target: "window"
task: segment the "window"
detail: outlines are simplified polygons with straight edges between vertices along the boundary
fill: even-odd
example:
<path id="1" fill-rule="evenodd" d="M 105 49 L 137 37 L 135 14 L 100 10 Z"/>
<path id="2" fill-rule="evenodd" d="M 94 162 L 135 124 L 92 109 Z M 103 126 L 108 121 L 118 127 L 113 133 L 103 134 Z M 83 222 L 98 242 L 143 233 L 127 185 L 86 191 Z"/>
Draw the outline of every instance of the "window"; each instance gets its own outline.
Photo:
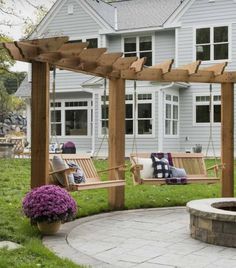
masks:
<path id="1" fill-rule="evenodd" d="M 221 97 L 220 95 L 216 95 L 212 96 L 212 100 L 210 100 L 210 96 L 208 95 L 206 96 L 195 96 L 195 123 L 199 124 L 200 123 L 210 123 L 210 121 L 211 119 L 213 123 L 220 123 L 221 121 Z M 211 112 L 212 109 L 212 114 Z M 211 117 L 212 115 L 212 119 Z"/>
<path id="2" fill-rule="evenodd" d="M 65 115 L 66 125 L 65 123 L 66 131 L 65 135 L 88 135 L 88 111 L 86 110 L 67 110 L 65 111 Z"/>
<path id="3" fill-rule="evenodd" d="M 51 103 L 51 135 L 64 136 L 68 136 L 77 135 L 86 136 L 90 134 L 90 127 L 89 120 L 92 120 L 91 115 L 92 112 L 91 107 L 91 100 L 81 100 L 79 101 L 66 101 L 56 102 L 54 107 L 53 103 Z"/>
<path id="4" fill-rule="evenodd" d="M 88 105 L 88 101 L 68 101 L 70 102 L 65 102 L 65 134 L 66 136 L 75 135 L 88 135 L 88 108 L 87 110 Z"/>
<path id="5" fill-rule="evenodd" d="M 89 42 L 89 44 L 87 48 L 98 48 L 98 39 L 96 38 L 89 38 L 91 39 L 86 39 L 86 42 Z"/>
<path id="6" fill-rule="evenodd" d="M 56 135 L 57 136 L 61 136 L 62 134 L 62 122 L 60 106 L 61 108 L 61 102 L 50 103 L 51 107 L 51 115 L 50 113 L 51 119 L 51 134 L 52 136 Z"/>
<path id="7" fill-rule="evenodd" d="M 152 99 L 152 94 L 137 94 L 137 110 L 135 114 L 134 108 L 135 110 L 134 103 L 134 94 L 126 94 L 126 116 L 125 120 L 126 134 L 129 135 L 133 135 L 135 130 L 135 134 L 142 135 L 151 135 L 153 127 L 152 110 L 153 106 Z M 101 125 L 102 129 L 101 133 L 103 134 L 107 133 L 108 123 L 108 95 L 106 98 L 106 105 L 104 105 L 104 98 L 102 95 L 101 99 L 102 103 L 101 104 Z"/>
<path id="8" fill-rule="evenodd" d="M 196 59 L 204 61 L 229 59 L 229 31 L 228 26 L 221 26 L 219 27 L 214 27 L 202 28 L 196 29 Z"/>
<path id="9" fill-rule="evenodd" d="M 84 38 L 83 39 L 71 40 L 68 41 L 68 43 L 73 43 L 84 42 L 88 42 L 89 44 L 87 48 L 98 48 L 98 38 L 87 38 L 89 39 Z"/>
<path id="10" fill-rule="evenodd" d="M 152 64 L 152 36 L 142 36 L 138 37 L 130 37 L 124 38 L 124 56 L 127 57 L 131 57 L 136 56 L 140 58 L 145 57 L 147 57 L 147 60 L 145 64 L 148 66 L 151 66 Z"/>
<path id="11" fill-rule="evenodd" d="M 174 136 L 178 135 L 178 131 L 179 113 L 179 97 L 175 95 L 170 94 L 166 94 L 165 97 L 165 135 L 169 135 Z"/>

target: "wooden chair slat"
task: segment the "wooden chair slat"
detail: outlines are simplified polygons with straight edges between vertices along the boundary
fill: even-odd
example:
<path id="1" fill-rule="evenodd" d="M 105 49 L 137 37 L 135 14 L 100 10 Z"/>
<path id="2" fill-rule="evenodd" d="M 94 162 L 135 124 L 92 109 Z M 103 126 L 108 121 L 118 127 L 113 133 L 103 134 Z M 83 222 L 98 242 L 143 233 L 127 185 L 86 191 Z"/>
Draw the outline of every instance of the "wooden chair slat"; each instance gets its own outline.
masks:
<path id="1" fill-rule="evenodd" d="M 92 158 L 88 156 L 83 156 L 75 154 L 62 154 L 61 156 L 67 164 L 70 160 L 71 161 L 78 165 L 83 171 L 85 175 L 86 181 L 85 183 L 78 184 L 72 185 L 68 185 L 67 189 L 71 191 L 76 191 L 94 189 L 104 188 L 108 188 L 120 186 L 124 186 L 126 181 L 122 180 L 115 180 L 117 179 L 111 180 L 101 181 L 99 177 L 93 162 Z M 50 160 L 49 166 L 51 171 L 52 170 L 53 170 L 51 162 L 53 158 L 54 154 L 50 154 L 49 158 Z M 50 182 L 55 183 L 56 180 L 54 176 L 54 178 L 50 178 Z M 63 175 L 65 176 L 64 180 L 68 182 L 66 175 L 66 174 Z"/>

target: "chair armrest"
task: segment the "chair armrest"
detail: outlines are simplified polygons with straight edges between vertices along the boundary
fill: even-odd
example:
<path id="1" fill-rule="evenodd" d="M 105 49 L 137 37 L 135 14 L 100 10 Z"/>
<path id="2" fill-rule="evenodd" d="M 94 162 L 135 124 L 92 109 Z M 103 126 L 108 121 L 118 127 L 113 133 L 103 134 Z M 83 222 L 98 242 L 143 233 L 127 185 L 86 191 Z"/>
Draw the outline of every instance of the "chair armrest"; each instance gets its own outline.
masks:
<path id="1" fill-rule="evenodd" d="M 71 173 L 76 172 L 76 168 L 72 168 L 70 167 L 68 168 L 62 169 L 54 171 L 49 172 L 49 175 L 53 175 L 59 173 L 64 173 L 68 174 Z"/>
<path id="2" fill-rule="evenodd" d="M 127 165 L 123 164 L 125 165 L 121 165 L 117 166 L 102 170 L 96 172 L 99 173 L 97 174 L 101 173 L 113 170 L 124 171 L 126 170 Z"/>
<path id="3" fill-rule="evenodd" d="M 134 184 L 142 184 L 143 182 L 140 174 L 140 170 L 144 169 L 143 168 L 143 165 L 139 164 L 133 164 L 130 169 L 130 171 L 132 174 Z"/>
<path id="4" fill-rule="evenodd" d="M 218 165 L 214 165 L 210 167 L 209 166 L 206 170 L 208 171 L 213 170 L 215 174 L 216 177 L 219 177 L 219 169 L 224 169 L 225 167 L 225 165 L 224 164 L 220 164 Z"/>

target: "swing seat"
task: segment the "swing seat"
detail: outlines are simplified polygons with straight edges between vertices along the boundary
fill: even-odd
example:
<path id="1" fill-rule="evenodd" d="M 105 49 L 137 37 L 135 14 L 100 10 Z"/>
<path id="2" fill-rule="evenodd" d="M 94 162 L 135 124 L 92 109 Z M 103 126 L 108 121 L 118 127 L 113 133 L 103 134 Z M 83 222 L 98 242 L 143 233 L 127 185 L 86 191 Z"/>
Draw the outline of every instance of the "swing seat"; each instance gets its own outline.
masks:
<path id="1" fill-rule="evenodd" d="M 59 170 L 53 170 L 52 160 L 54 155 L 50 153 L 49 160 L 49 180 L 51 184 L 59 184 L 58 180 L 53 176 L 58 173 L 62 174 L 63 179 L 65 187 L 68 191 L 77 191 L 93 189 L 106 188 L 116 187 L 125 185 L 125 180 L 118 180 L 118 172 L 125 170 L 123 165 L 122 165 L 97 172 L 92 160 L 90 156 L 83 156 L 75 154 L 65 154 L 61 155 L 62 159 L 67 163 L 70 161 L 78 165 L 83 171 L 86 179 L 86 183 L 74 184 L 69 184 L 68 178 L 68 174 L 75 172 L 75 168 L 70 168 Z M 110 171 L 111 170 L 115 170 L 117 175 L 115 176 L 114 180 L 101 181 L 100 176 L 99 178 L 99 173 Z"/>
<path id="2" fill-rule="evenodd" d="M 215 183 L 220 182 L 219 175 L 219 170 L 220 166 L 216 165 L 206 168 L 204 160 L 204 155 L 201 153 L 171 153 L 173 163 L 174 167 L 179 168 L 184 168 L 187 174 L 187 184 L 211 184 Z M 138 153 L 136 154 L 131 154 L 130 157 L 131 165 L 131 170 L 133 181 L 135 185 L 139 184 L 162 185 L 166 184 L 165 178 L 158 179 L 156 178 L 142 178 L 140 172 L 143 168 L 143 165 L 138 164 L 138 158 L 150 158 L 151 153 Z M 214 176 L 210 177 L 206 174 L 208 170 L 213 170 Z"/>

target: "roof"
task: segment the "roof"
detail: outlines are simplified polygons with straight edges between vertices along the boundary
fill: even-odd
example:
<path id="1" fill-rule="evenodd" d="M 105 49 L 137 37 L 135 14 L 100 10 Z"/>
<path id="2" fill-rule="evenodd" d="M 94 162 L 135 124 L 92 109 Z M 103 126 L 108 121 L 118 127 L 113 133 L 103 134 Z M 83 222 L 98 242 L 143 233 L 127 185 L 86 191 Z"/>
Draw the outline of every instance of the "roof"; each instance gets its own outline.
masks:
<path id="1" fill-rule="evenodd" d="M 14 95 L 18 97 L 26 98 L 31 96 L 31 82 L 28 81 L 28 73 L 22 82 L 17 90 Z"/>
<path id="2" fill-rule="evenodd" d="M 113 2 L 109 4 L 104 2 L 100 0 L 97 1 L 93 0 L 85 0 L 96 12 L 102 18 L 114 28 L 119 31 L 124 30 L 128 30 L 141 28 L 154 27 L 162 26 L 167 20 L 184 1 L 182 0 L 147 0 L 149 1 L 141 0 L 128 0 Z M 115 25 L 115 21 L 117 21 L 117 25 Z M 117 19 L 115 18 L 117 13 Z"/>
<path id="3" fill-rule="evenodd" d="M 113 28 L 115 28 L 115 7 L 108 3 L 102 2 L 104 1 L 88 0 L 82 0 L 84 1 L 104 20 Z"/>

